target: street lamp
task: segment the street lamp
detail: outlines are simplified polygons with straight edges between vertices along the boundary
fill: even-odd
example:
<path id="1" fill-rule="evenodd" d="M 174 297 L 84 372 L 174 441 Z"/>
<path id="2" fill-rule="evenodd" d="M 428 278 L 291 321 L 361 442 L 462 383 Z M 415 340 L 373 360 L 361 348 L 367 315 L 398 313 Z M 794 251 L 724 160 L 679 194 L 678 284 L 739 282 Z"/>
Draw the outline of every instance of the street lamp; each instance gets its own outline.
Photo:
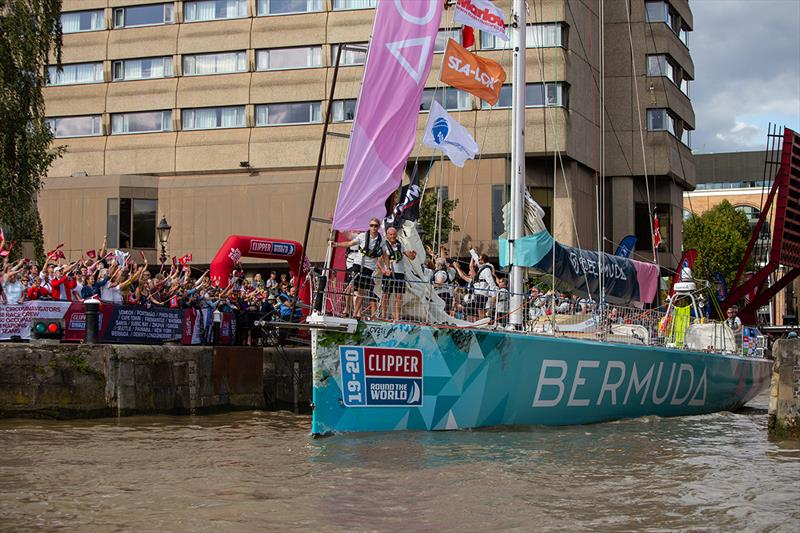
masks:
<path id="1" fill-rule="evenodd" d="M 161 247 L 160 260 L 162 266 L 166 263 L 167 259 L 166 251 L 166 247 L 171 229 L 171 227 L 163 215 L 162 218 L 156 228 L 159 242 Z"/>

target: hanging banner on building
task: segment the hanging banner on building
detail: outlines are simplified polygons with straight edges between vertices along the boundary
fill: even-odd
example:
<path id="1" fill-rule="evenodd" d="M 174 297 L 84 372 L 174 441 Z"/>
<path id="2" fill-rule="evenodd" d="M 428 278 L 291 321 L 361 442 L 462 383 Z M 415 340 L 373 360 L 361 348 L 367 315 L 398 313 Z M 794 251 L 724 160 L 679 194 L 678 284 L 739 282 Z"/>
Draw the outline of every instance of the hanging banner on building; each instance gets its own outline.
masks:
<path id="1" fill-rule="evenodd" d="M 70 306 L 70 302 L 62 301 L 33 300 L 16 305 L 0 305 L 0 340 L 9 340 L 13 337 L 23 339 L 30 339 L 30 327 L 33 319 L 62 319 Z"/>
<path id="2" fill-rule="evenodd" d="M 441 74 L 441 81 L 453 87 L 461 89 L 472 94 L 493 105 L 498 101 L 503 84 L 506 79 L 506 73 L 500 64 L 492 60 L 480 57 L 470 52 L 461 46 L 454 40 L 450 38 L 446 49 Z"/>
<path id="3" fill-rule="evenodd" d="M 342 182 L 333 219 L 333 228 L 337 230 L 366 230 L 372 217 L 381 219 L 386 215 L 385 200 L 399 187 L 408 157 L 414 145 L 421 97 L 431 66 L 435 39 L 439 28 L 443 4 L 442 0 L 396 0 L 378 2 L 370 47 L 352 129 L 350 145 L 344 167 Z"/>
<path id="4" fill-rule="evenodd" d="M 492 2 L 488 0 L 458 0 L 454 17 L 454 24 L 460 24 L 467 25 L 480 30 L 491 34 L 502 40 L 507 41 L 509 38 L 505 31 L 505 16 L 502 10 Z"/>

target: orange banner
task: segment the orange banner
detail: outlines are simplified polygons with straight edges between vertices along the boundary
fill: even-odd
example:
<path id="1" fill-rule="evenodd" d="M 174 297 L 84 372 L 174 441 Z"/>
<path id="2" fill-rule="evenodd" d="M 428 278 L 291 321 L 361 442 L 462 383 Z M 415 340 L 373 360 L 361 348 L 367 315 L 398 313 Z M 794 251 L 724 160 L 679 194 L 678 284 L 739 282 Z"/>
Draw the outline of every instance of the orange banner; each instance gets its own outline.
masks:
<path id="1" fill-rule="evenodd" d="M 493 105 L 498 101 L 502 85 L 506 78 L 506 73 L 500 64 L 489 59 L 479 57 L 462 47 L 455 40 L 450 39 L 446 48 L 444 61 L 441 73 L 441 81 L 453 87 L 458 88 L 475 95 Z"/>

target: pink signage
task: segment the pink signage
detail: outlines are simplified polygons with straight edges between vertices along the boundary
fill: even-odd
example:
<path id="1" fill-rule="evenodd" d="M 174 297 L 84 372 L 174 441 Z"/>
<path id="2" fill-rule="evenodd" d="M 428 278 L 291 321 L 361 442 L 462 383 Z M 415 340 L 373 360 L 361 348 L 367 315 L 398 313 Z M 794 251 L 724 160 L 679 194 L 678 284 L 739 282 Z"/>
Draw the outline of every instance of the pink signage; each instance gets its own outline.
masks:
<path id="1" fill-rule="evenodd" d="M 435 39 L 439 27 L 443 2 L 439 0 L 385 0 L 378 3 L 362 87 L 355 116 L 349 149 L 344 167 L 343 177 L 332 226 L 337 230 L 365 230 L 371 217 L 383 218 L 386 214 L 384 204 L 387 197 L 399 187 L 407 159 L 414 145 L 422 92 L 430 70 Z"/>

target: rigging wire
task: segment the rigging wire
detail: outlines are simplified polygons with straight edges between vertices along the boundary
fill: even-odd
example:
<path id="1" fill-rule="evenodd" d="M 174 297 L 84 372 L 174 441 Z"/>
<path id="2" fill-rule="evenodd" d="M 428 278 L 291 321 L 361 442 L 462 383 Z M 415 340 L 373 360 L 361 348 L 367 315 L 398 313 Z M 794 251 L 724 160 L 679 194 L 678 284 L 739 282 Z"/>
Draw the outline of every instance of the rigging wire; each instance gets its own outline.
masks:
<path id="1" fill-rule="evenodd" d="M 625 0 L 626 6 L 627 25 L 631 55 L 632 79 L 636 102 L 637 116 L 639 127 L 639 132 L 642 154 L 642 161 L 648 209 L 648 220 L 650 229 L 653 257 L 653 261 L 657 264 L 657 248 L 654 240 L 652 236 L 655 230 L 653 218 L 653 211 L 651 203 L 648 172 L 647 171 L 647 162 L 642 117 L 635 58 L 634 51 L 634 46 L 632 37 L 631 12 L 630 0 Z"/>

